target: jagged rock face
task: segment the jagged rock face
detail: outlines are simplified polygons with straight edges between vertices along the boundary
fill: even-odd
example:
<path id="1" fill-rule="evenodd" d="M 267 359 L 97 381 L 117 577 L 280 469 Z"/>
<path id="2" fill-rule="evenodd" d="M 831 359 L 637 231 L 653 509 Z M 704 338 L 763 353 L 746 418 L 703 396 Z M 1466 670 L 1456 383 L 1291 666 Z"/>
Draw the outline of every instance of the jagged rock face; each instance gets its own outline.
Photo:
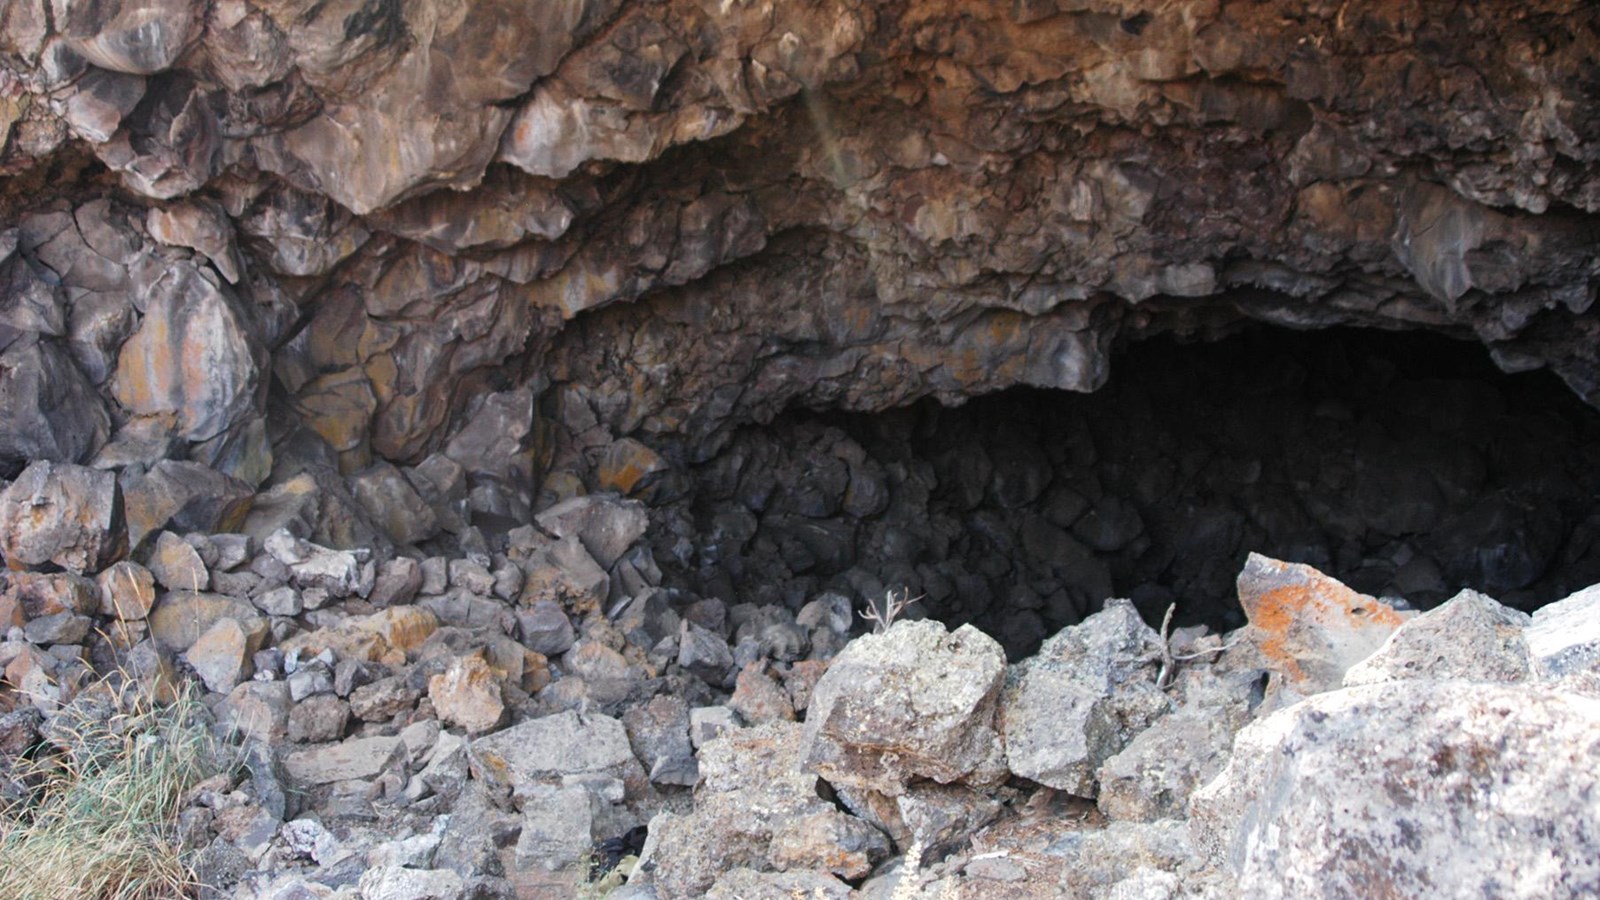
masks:
<path id="1" fill-rule="evenodd" d="M 628 435 L 685 434 L 708 455 L 732 426 L 799 404 L 879 410 L 929 395 L 950 402 L 1015 384 L 1088 391 L 1103 383 L 1116 338 L 1165 331 L 1212 334 L 1246 318 L 1305 328 L 1344 324 L 1439 330 L 1483 341 L 1507 370 L 1550 366 L 1590 402 L 1600 401 L 1600 319 L 1591 311 L 1600 242 L 1600 79 L 1589 60 L 1600 12 L 1577 0 L 1525 4 L 1173 2 L 1156 8 L 1043 0 L 971 5 L 598 0 L 365 3 L 256 0 L 64 3 L 12 0 L 0 16 L 0 211 L 17 229 L 0 232 L 2 399 L 0 456 L 14 471 L 31 458 L 116 465 L 191 458 L 255 485 L 317 465 L 419 464 L 439 450 L 464 467 L 473 510 L 518 518 L 550 469 L 591 480 L 592 458 Z M 490 412 L 519 438 L 492 458 L 449 439 Z"/>

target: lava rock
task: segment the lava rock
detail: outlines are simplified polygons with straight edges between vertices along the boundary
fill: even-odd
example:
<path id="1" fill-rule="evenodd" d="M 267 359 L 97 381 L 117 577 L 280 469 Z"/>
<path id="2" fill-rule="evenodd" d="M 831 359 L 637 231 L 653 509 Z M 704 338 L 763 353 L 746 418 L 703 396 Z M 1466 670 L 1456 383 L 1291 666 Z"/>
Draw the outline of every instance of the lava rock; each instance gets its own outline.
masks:
<path id="1" fill-rule="evenodd" d="M 1541 678 L 1550 679 L 1600 669 L 1600 584 L 1580 591 L 1536 611 L 1525 635 L 1535 668 Z"/>
<path id="2" fill-rule="evenodd" d="M 945 784 L 962 779 L 981 784 L 997 778 L 1000 748 L 995 719 L 1005 672 L 1004 652 L 999 645 L 976 629 L 966 625 L 952 633 L 935 621 L 899 622 L 883 634 L 858 637 L 836 658 L 811 695 L 804 731 L 806 764 L 829 781 L 869 788 L 891 795 L 899 794 L 912 779 L 931 779 Z"/>
<path id="3" fill-rule="evenodd" d="M 1600 878 L 1600 816 L 1591 800 L 1600 766 L 1600 701 L 1528 686 L 1439 682 L 1419 691 L 1415 683 L 1389 682 L 1321 694 L 1279 711 L 1241 731 L 1227 769 L 1192 798 L 1190 825 L 1199 847 L 1238 876 L 1240 893 L 1256 896 L 1354 896 L 1379 891 L 1396 895 L 1581 896 Z"/>
<path id="4" fill-rule="evenodd" d="M 1528 680 L 1533 674 L 1529 648 L 1524 632 L 1532 621 L 1525 613 L 1507 608 L 1477 591 L 1465 590 L 1444 604 L 1404 622 L 1375 653 L 1346 671 L 1343 684 L 1348 687 L 1394 680 L 1423 679 L 1434 681 L 1516 682 Z"/>
<path id="5" fill-rule="evenodd" d="M 75 573 L 96 573 L 127 550 L 127 534 L 123 518 L 122 501 L 114 474 L 74 465 L 40 461 L 28 466 L 0 495 L 0 551 L 14 569 L 52 563 Z"/>
<path id="6" fill-rule="evenodd" d="M 1406 619 L 1387 604 L 1356 592 L 1309 566 L 1282 562 L 1251 553 L 1238 577 L 1238 596 L 1251 623 L 1254 638 L 1277 679 L 1276 684 L 1302 696 L 1339 687 L 1348 668 L 1374 654 Z"/>
<path id="7" fill-rule="evenodd" d="M 1006 763 L 1012 773 L 1079 796 L 1096 796 L 1095 770 L 1171 707 L 1156 683 L 1161 653 L 1160 637 L 1141 620 L 1131 601 L 1110 599 L 1102 611 L 1048 639 L 1035 655 L 1013 667 L 1008 675 L 1000 717 L 1004 734 Z"/>

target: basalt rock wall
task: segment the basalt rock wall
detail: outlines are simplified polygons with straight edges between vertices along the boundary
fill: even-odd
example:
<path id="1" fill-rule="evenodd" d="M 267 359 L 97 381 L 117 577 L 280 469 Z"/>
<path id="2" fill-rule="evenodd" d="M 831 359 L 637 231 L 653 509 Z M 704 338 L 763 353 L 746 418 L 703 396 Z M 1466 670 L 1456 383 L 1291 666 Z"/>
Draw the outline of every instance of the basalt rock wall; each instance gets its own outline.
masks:
<path id="1" fill-rule="evenodd" d="M 1210 338 L 1251 319 L 1298 328 L 1352 325 L 1431 330 L 1482 342 L 1506 371 L 1548 367 L 1591 404 L 1600 401 L 1600 314 L 1593 311 L 1600 245 L 1600 9 L 1578 0 L 1508 2 L 976 2 L 505 0 L 10 0 L 0 11 L 0 462 L 10 476 L 31 460 L 82 462 L 230 496 L 277 485 L 263 516 L 298 497 L 346 503 L 356 521 L 314 528 L 322 541 L 418 543 L 469 521 L 516 523 L 547 499 L 597 487 L 632 491 L 676 463 L 707 460 L 740 426 L 797 406 L 879 411 L 929 397 L 948 403 L 1015 385 L 1090 391 L 1102 385 L 1118 341 L 1165 332 Z M 407 515 L 444 500 L 461 522 Z M 664 435 L 686 448 L 677 462 L 649 448 Z"/>

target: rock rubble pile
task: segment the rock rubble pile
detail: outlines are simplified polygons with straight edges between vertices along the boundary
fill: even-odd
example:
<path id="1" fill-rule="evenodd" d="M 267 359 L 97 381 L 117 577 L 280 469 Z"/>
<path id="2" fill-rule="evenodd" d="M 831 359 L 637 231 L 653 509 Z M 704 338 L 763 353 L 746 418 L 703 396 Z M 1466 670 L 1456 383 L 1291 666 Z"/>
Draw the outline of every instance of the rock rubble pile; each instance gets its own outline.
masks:
<path id="1" fill-rule="evenodd" d="M 105 670 L 160 698 L 195 683 L 237 763 L 190 794 L 178 825 L 210 897 L 450 898 L 606 895 L 621 898 L 1068 896 L 1123 898 L 1488 894 L 1511 897 L 1583 896 L 1598 880 L 1600 716 L 1600 589 L 1588 589 L 1527 616 L 1470 590 L 1425 613 L 1360 594 L 1307 566 L 1251 556 L 1236 586 L 1250 625 L 1225 635 L 1197 626 L 1160 634 L 1117 599 L 1016 663 L 983 631 L 910 618 L 868 634 L 844 598 L 823 594 L 799 610 L 689 598 L 659 587 L 641 504 L 601 494 L 559 503 L 487 556 L 419 559 L 326 548 L 280 527 L 235 533 L 159 531 L 128 559 L 127 516 L 102 472 L 41 462 L 0 494 L 14 567 L 2 577 L 0 792 L 23 797 L 29 785 L 9 775 L 20 754 L 42 752 L 54 717 L 92 709 Z"/>

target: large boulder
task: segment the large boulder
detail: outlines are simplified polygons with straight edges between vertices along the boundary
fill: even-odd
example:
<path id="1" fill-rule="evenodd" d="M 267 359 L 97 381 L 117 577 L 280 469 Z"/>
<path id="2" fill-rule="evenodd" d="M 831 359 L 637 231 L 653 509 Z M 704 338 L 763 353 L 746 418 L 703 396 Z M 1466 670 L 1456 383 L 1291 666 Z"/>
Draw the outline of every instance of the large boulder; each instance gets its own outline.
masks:
<path id="1" fill-rule="evenodd" d="M 819 681 L 809 701 L 804 734 L 807 764 L 828 781 L 897 795 L 913 780 L 986 782 L 1001 777 L 995 716 L 1005 672 L 1005 653 L 998 643 L 970 625 L 949 633 L 938 621 L 901 621 L 882 634 L 862 636 L 846 647 Z"/>
<path id="2" fill-rule="evenodd" d="M 1528 686 L 1399 681 L 1341 690 L 1306 699 L 1241 730 L 1228 768 L 1192 798 L 1191 827 L 1199 847 L 1238 876 L 1240 895 L 1256 897 L 1463 896 L 1544 898 L 1590 896 L 1600 876 L 1600 700 Z"/>

